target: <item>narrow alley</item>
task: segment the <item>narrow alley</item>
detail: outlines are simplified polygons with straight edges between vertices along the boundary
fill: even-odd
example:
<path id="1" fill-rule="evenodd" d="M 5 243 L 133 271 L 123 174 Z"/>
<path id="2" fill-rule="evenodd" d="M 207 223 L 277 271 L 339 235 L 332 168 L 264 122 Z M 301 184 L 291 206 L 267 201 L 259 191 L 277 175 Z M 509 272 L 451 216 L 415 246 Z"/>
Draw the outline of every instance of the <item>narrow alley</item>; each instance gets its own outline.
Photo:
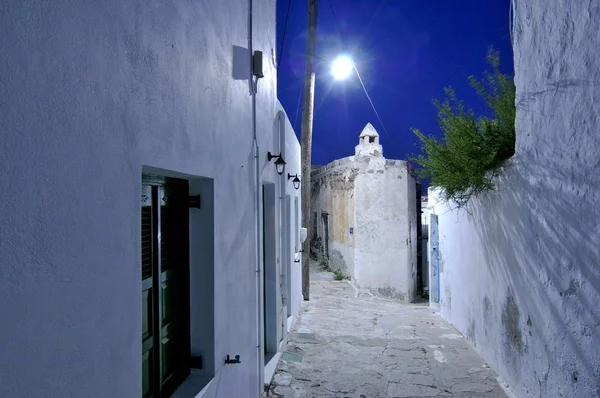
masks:
<path id="1" fill-rule="evenodd" d="M 458 332 L 425 304 L 401 304 L 359 291 L 348 281 L 336 281 L 331 273 L 322 271 L 313 264 L 311 271 L 311 301 L 305 302 L 266 397 L 338 397 L 367 398 L 390 397 L 513 397 L 496 375 L 475 352 Z"/>

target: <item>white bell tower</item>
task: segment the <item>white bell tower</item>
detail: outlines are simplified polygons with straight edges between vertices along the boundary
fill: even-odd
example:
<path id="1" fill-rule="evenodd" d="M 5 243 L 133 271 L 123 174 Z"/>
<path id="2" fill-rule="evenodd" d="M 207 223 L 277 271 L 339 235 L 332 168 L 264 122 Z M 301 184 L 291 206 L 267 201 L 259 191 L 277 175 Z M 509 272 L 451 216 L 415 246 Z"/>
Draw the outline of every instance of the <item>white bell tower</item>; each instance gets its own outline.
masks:
<path id="1" fill-rule="evenodd" d="M 371 123 L 367 123 L 367 124 L 362 131 L 359 137 L 359 144 L 355 148 L 355 156 L 365 156 L 382 157 L 383 155 L 382 147 L 379 143 L 379 135 Z"/>

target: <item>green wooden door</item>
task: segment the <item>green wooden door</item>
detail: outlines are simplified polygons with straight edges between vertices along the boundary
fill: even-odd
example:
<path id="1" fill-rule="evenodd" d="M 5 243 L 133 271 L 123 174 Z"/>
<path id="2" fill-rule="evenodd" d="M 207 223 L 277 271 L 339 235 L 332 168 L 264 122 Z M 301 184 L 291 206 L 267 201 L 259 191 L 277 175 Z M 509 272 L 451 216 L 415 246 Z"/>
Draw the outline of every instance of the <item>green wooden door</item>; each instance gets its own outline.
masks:
<path id="1" fill-rule="evenodd" d="M 143 192 L 150 191 L 150 206 L 142 206 L 142 251 L 143 331 L 142 339 L 143 355 L 142 369 L 143 397 L 148 398 L 168 397 L 189 374 L 189 243 L 188 190 L 187 181 L 183 180 L 168 179 L 143 186 Z M 147 240 L 151 242 L 151 256 L 144 253 L 144 244 Z M 149 235 L 144 228 L 144 221 L 149 218 Z M 150 267 L 147 259 L 151 258 Z"/>

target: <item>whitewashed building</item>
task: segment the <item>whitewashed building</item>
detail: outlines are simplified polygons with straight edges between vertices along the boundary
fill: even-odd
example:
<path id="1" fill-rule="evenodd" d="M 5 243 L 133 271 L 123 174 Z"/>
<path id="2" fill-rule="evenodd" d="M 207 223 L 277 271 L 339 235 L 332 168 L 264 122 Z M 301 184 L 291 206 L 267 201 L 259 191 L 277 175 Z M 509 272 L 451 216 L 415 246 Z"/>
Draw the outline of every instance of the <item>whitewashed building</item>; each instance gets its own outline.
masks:
<path id="1" fill-rule="evenodd" d="M 89 1 L 85 2 L 6 0 L 0 7 L 0 131 L 3 144 L 0 148 L 0 318 L 0 397 L 96 397 L 100 398 L 171 397 L 258 397 L 269 378 L 301 302 L 300 243 L 300 194 L 289 175 L 300 174 L 300 146 L 276 95 L 275 38 L 275 0 L 168 2 Z M 278 175 L 275 162 L 286 161 L 284 173 Z"/>
<path id="2" fill-rule="evenodd" d="M 444 201 L 440 189 L 429 190 L 429 237 L 431 252 L 430 298 L 432 306 L 439 308 L 442 316 L 454 325 L 519 397 L 562 397 L 584 398 L 600 396 L 600 277 L 600 213 L 598 205 L 600 198 L 600 133 L 600 84 L 600 51 L 600 4 L 582 0 L 564 2 L 555 0 L 514 0 L 512 4 L 513 20 L 513 43 L 516 92 L 516 153 L 506 164 L 496 182 L 496 190 L 473 200 L 466 209 L 457 210 L 455 204 Z"/>
<path id="3" fill-rule="evenodd" d="M 311 176 L 311 210 L 312 214 L 311 249 L 314 255 L 325 259 L 331 269 L 338 270 L 350 278 L 356 285 L 380 295 L 404 301 L 415 301 L 417 294 L 417 210 L 416 182 L 407 161 L 385 159 L 377 131 L 369 122 L 359 136 L 359 142 L 355 149 L 355 155 L 336 160 L 327 165 L 313 169 Z"/>
<path id="4" fill-rule="evenodd" d="M 426 196 L 421 196 L 420 198 L 421 205 L 420 209 L 421 227 L 421 239 L 419 243 L 421 251 L 421 255 L 419 267 L 421 267 L 421 272 L 420 272 L 422 292 L 424 297 L 428 297 L 429 293 L 429 251 L 428 247 L 429 223 L 428 197 Z"/>

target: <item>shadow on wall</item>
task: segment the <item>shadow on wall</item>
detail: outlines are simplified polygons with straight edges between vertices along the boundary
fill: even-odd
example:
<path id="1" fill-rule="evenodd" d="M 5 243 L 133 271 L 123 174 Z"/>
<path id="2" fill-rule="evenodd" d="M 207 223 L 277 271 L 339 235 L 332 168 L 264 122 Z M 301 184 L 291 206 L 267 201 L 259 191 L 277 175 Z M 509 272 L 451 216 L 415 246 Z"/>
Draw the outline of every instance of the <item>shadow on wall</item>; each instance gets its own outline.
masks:
<path id="1" fill-rule="evenodd" d="M 575 173 L 557 167 L 557 159 L 526 153 L 509 162 L 497 185 L 498 191 L 478 200 L 471 205 L 469 218 L 481 239 L 485 259 L 492 281 L 505 280 L 509 287 L 501 304 L 486 296 L 481 301 L 484 325 L 493 324 L 492 315 L 501 313 L 502 344 L 497 358 L 512 378 L 509 382 L 519 381 L 525 386 L 538 384 L 540 396 L 556 396 L 558 390 L 569 396 L 600 396 L 600 294 L 600 216 L 595 193 L 598 185 L 591 182 L 599 178 L 580 170 Z M 467 334 L 472 341 L 475 335 L 474 322 L 470 319 Z M 534 380 L 522 380 L 528 373 Z M 554 386 L 548 391 L 548 380 Z"/>
<path id="2" fill-rule="evenodd" d="M 232 51 L 232 78 L 235 80 L 249 80 L 251 76 L 250 64 L 251 58 L 250 50 L 246 48 L 234 45 Z"/>

